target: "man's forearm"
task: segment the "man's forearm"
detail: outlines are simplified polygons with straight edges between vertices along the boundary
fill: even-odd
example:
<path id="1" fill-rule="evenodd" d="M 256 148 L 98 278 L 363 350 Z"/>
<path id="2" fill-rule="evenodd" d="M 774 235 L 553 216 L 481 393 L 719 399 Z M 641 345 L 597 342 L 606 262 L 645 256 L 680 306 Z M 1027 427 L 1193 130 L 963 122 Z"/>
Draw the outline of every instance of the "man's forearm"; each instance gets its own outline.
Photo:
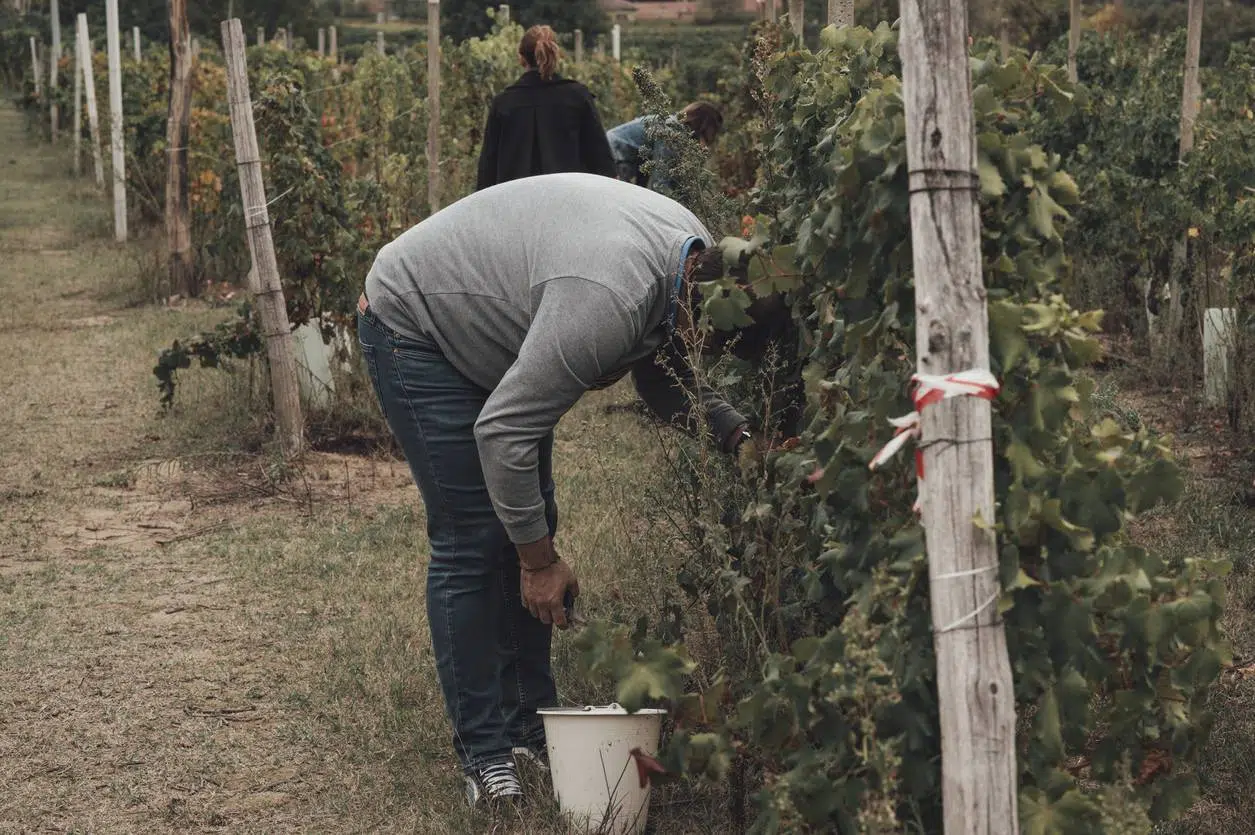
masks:
<path id="1" fill-rule="evenodd" d="M 516 545 L 521 568 L 526 571 L 536 571 L 544 569 L 558 561 L 558 557 L 554 548 L 552 538 L 547 535 L 541 539 L 531 543 L 521 544 Z"/>
<path id="2" fill-rule="evenodd" d="M 641 362 L 632 372 L 638 394 L 653 413 L 664 422 L 683 421 L 690 430 L 696 429 L 692 421 L 695 404 L 706 418 L 718 449 L 734 453 L 748 425 L 748 420 L 729 404 L 714 390 L 698 382 L 686 358 L 678 356 L 675 347 L 664 348 L 661 365 L 658 357 L 651 357 Z"/>

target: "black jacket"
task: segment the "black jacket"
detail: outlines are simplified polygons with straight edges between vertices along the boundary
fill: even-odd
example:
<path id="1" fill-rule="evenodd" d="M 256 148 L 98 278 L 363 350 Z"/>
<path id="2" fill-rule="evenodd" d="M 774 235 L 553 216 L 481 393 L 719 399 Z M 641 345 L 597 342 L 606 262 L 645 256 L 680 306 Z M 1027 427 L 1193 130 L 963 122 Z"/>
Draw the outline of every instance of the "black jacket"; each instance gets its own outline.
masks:
<path id="1" fill-rule="evenodd" d="M 538 72 L 532 69 L 495 98 L 489 111 L 478 169 L 477 190 L 515 179 L 550 173 L 583 172 L 615 177 L 615 167 L 606 136 L 597 113 L 593 94 L 580 83 L 556 76 L 548 81 L 542 80 Z"/>

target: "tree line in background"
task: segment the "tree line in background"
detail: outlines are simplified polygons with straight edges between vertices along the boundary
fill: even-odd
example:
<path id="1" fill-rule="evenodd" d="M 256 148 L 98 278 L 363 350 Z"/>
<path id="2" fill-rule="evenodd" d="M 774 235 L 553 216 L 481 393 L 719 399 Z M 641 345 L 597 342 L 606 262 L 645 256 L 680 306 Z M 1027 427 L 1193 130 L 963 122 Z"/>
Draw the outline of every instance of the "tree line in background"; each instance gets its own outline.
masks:
<path id="1" fill-rule="evenodd" d="M 262 26 L 269 34 L 291 24 L 295 35 L 313 45 L 318 28 L 332 25 L 337 18 L 352 18 L 358 11 L 354 4 L 321 0 L 268 0 L 264 3 L 245 0 L 197 0 L 188 4 L 187 15 L 192 34 L 215 40 L 219 37 L 219 23 L 232 16 L 240 18 L 246 33 Z M 523 25 L 548 24 L 561 31 L 580 29 L 591 35 L 608 30 L 608 22 L 596 0 L 516 0 L 510 4 L 512 18 Z M 493 25 L 489 12 L 499 5 L 478 0 L 444 0 L 441 4 L 442 32 L 455 41 L 486 35 Z M 169 41 L 167 0 L 129 0 L 120 5 L 120 23 L 125 30 L 137 25 L 145 37 L 154 40 Z M 104 20 L 104 0 L 62 0 L 59 8 L 64 23 L 83 11 L 93 20 Z M 419 22 L 426 20 L 427 0 L 398 0 L 392 4 L 392 12 L 404 20 Z M 46 16 L 48 12 L 47 0 L 40 0 L 30 6 L 30 14 Z M 374 22 L 372 18 L 362 18 L 363 22 Z"/>

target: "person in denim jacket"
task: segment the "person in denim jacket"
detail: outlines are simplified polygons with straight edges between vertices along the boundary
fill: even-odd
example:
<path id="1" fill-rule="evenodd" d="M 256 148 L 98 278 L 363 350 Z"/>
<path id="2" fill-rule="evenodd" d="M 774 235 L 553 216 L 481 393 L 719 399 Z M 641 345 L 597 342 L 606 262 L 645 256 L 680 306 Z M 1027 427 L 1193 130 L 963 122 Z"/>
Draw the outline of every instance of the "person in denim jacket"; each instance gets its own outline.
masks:
<path id="1" fill-rule="evenodd" d="M 674 151 L 659 142 L 650 143 L 649 129 L 660 117 L 647 115 L 607 130 L 607 138 L 615 164 L 616 176 L 621 180 L 656 190 L 672 186 L 669 179 L 660 169 L 668 169 L 667 160 L 674 157 Z M 722 128 L 723 116 L 717 107 L 707 102 L 699 101 L 688 105 L 679 114 L 667 117 L 667 123 L 676 126 L 683 125 L 697 141 L 709 148 L 713 144 Z M 646 177 L 641 170 L 645 162 L 650 160 L 663 162 Z"/>

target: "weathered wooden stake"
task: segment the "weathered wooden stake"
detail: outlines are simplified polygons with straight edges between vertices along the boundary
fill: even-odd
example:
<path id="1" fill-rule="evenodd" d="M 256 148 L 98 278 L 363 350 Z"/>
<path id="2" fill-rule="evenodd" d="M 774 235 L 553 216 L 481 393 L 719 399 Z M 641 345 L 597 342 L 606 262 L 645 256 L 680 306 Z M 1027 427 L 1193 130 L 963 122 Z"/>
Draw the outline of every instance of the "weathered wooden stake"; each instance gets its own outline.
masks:
<path id="1" fill-rule="evenodd" d="M 1207 308 L 1204 312 L 1203 345 L 1204 349 L 1204 394 L 1207 405 L 1213 407 L 1227 406 L 1232 392 L 1232 360 L 1236 345 L 1237 319 L 1235 308 Z"/>
<path id="2" fill-rule="evenodd" d="M 59 106 L 57 100 L 59 61 L 62 53 L 61 32 L 58 0 L 50 0 L 51 50 L 49 56 L 49 110 L 51 138 L 54 143 L 59 140 Z"/>
<path id="3" fill-rule="evenodd" d="M 962 395 L 922 408 L 923 477 L 920 487 L 928 560 L 941 727 L 944 831 L 949 835 L 1013 835 L 1018 832 L 1014 691 L 1004 629 L 996 606 L 1001 595 L 995 534 L 991 404 L 987 400 Z M 982 275 L 976 146 L 968 52 L 967 8 L 963 0 L 902 0 L 901 39 L 916 306 L 916 345 L 919 373 L 933 375 L 990 368 L 988 319 Z"/>
<path id="4" fill-rule="evenodd" d="M 170 70 L 167 125 L 167 177 L 165 199 L 165 223 L 171 289 L 191 298 L 200 294 L 196 283 L 191 248 L 188 167 L 188 148 L 192 85 L 191 69 L 192 61 L 189 24 L 187 16 L 187 0 L 167 0 L 170 40 Z"/>
<path id="5" fill-rule="evenodd" d="M 582 29 L 576 29 L 574 33 L 574 54 L 576 63 L 582 63 L 584 60 L 584 33 Z"/>
<path id="6" fill-rule="evenodd" d="M 29 40 L 32 63 L 32 67 L 35 91 L 35 94 L 38 99 L 43 99 L 43 84 L 41 66 L 37 41 L 34 36 L 30 36 Z"/>
<path id="7" fill-rule="evenodd" d="M 1067 64 L 1068 79 L 1075 84 L 1078 80 L 1077 53 L 1079 48 L 1081 29 L 1081 0 L 1069 0 L 1069 30 Z"/>
<path id="8" fill-rule="evenodd" d="M 76 177 L 81 176 L 82 170 L 82 109 L 83 77 L 82 58 L 76 34 L 74 45 L 74 100 L 73 123 L 74 173 Z"/>
<path id="9" fill-rule="evenodd" d="M 329 52 L 331 61 L 338 64 L 338 52 L 337 29 L 335 26 L 331 26 L 329 30 Z"/>
<path id="10" fill-rule="evenodd" d="M 133 42 L 133 51 L 134 59 L 137 63 L 142 61 L 141 35 L 139 27 L 135 26 L 132 30 Z"/>
<path id="11" fill-rule="evenodd" d="M 118 18 L 118 0 L 106 0 L 106 35 L 109 81 L 111 149 L 112 153 L 113 195 L 116 242 L 124 242 L 128 239 L 127 218 L 126 171 L 124 140 L 124 120 L 122 96 L 120 48 L 120 38 Z"/>
<path id="12" fill-rule="evenodd" d="M 842 27 L 854 26 L 854 4 L 853 0 L 828 0 L 828 24 Z"/>
<path id="13" fill-rule="evenodd" d="M 617 62 L 621 62 L 621 25 L 617 23 L 613 25 L 611 33 L 612 57 Z"/>
<path id="14" fill-rule="evenodd" d="M 318 42 L 317 50 L 319 57 L 325 57 L 326 51 L 326 30 L 323 28 L 319 28 L 317 34 L 317 44 Z"/>
<path id="15" fill-rule="evenodd" d="M 266 344 L 280 447 L 285 457 L 298 456 L 304 448 L 303 424 L 292 338 L 271 230 L 247 73 L 246 44 L 241 23 L 237 18 L 222 23 L 223 44 L 228 76 L 228 99 L 247 235 L 256 277 L 255 285 L 251 288 L 255 294 Z"/>
<path id="16" fill-rule="evenodd" d="M 795 36 L 800 39 L 804 37 L 804 0 L 790 0 L 789 11 L 789 19 L 791 28 Z"/>
<path id="17" fill-rule="evenodd" d="M 1201 88 L 1199 80 L 1199 65 L 1203 11 L 1203 0 L 1189 0 L 1187 23 L 1187 49 L 1185 57 L 1178 157 L 1182 161 L 1192 150 L 1195 139 L 1195 126 L 1200 109 Z M 1174 247 L 1174 260 L 1181 265 L 1181 270 L 1170 273 L 1168 315 L 1166 339 L 1159 339 L 1160 351 L 1174 357 L 1177 341 L 1181 334 L 1185 315 L 1183 282 L 1187 285 L 1191 283 L 1194 264 L 1192 240 L 1186 232 Z M 1157 347 L 1152 343 L 1152 351 Z"/>
<path id="18" fill-rule="evenodd" d="M 440 94 L 441 82 L 440 13 L 440 0 L 428 0 L 427 68 L 428 72 L 428 100 L 429 118 L 427 144 L 429 210 L 433 214 L 439 211 L 441 207 L 440 134 Z"/>
<path id="19" fill-rule="evenodd" d="M 85 13 L 80 13 L 77 18 L 77 43 L 79 59 L 83 74 L 82 81 L 86 103 L 96 184 L 98 188 L 103 190 L 105 184 L 99 119 L 94 79 L 93 56 L 91 48 L 87 17 Z"/>
<path id="20" fill-rule="evenodd" d="M 259 26 L 256 30 L 256 44 L 259 48 L 265 46 L 266 42 L 265 27 Z"/>
<path id="21" fill-rule="evenodd" d="M 511 20 L 511 10 L 509 4 L 502 4 L 498 6 L 498 19 L 502 25 L 508 25 Z"/>
<path id="22" fill-rule="evenodd" d="M 287 26 L 285 31 L 286 35 L 286 48 L 290 51 L 294 49 L 295 46 L 293 26 L 290 22 Z"/>
<path id="23" fill-rule="evenodd" d="M 768 22 L 775 23 L 778 21 L 777 0 L 766 0 L 767 16 Z"/>
<path id="24" fill-rule="evenodd" d="M 1184 158 L 1193 148 L 1195 136 L 1195 124 L 1199 113 L 1201 90 L 1199 80 L 1199 66 L 1201 43 L 1201 28 L 1203 16 L 1203 0 L 1189 0 L 1187 24 L 1187 49 L 1184 67 L 1184 79 L 1180 125 L 1179 158 Z"/>
<path id="25" fill-rule="evenodd" d="M 386 56 L 386 46 L 385 35 L 383 31 L 378 31 L 377 34 L 376 45 L 377 53 L 381 56 Z"/>

